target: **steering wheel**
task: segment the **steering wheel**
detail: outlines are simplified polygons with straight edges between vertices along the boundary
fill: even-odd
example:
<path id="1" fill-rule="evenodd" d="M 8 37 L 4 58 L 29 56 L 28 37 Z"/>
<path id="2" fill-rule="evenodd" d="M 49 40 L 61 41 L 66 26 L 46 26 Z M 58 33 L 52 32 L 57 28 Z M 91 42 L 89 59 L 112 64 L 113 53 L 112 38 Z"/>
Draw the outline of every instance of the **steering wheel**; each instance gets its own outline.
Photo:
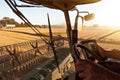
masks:
<path id="1" fill-rule="evenodd" d="M 90 60 L 94 61 L 97 60 L 101 62 L 101 61 L 105 61 L 106 59 L 101 56 L 98 52 L 92 51 L 88 48 L 85 46 L 81 44 L 74 44 L 72 50 L 73 48 L 73 57 L 76 59 L 74 60 L 82 59 L 80 57 L 83 53 L 83 55 L 86 60 Z"/>

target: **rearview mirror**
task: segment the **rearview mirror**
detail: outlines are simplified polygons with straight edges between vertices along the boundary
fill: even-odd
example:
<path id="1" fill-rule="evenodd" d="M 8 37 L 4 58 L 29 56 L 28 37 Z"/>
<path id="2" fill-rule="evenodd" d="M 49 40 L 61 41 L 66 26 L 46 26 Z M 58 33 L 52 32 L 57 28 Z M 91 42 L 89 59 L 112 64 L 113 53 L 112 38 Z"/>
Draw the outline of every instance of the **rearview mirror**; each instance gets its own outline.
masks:
<path id="1" fill-rule="evenodd" d="M 86 21 L 90 21 L 90 20 L 94 19 L 95 15 L 96 14 L 92 13 L 90 14 L 89 14 L 85 16 L 84 17 L 85 22 Z"/>

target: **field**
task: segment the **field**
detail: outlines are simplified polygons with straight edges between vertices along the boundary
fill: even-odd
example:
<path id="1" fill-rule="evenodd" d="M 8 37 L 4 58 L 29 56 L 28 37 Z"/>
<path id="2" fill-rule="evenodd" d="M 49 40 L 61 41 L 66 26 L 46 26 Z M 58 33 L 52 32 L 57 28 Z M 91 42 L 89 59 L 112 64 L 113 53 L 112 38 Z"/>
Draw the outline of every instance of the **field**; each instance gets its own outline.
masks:
<path id="1" fill-rule="evenodd" d="M 7 46 L 7 48 L 1 48 L 1 50 L 3 49 L 4 51 L 2 52 L 1 53 L 1 58 L 2 56 L 4 57 L 8 55 L 8 54 L 5 53 L 4 56 L 2 53 L 5 51 L 6 52 L 10 54 L 12 54 L 16 55 L 17 52 L 17 58 L 21 61 L 19 62 L 23 64 L 21 64 L 15 63 L 14 67 L 11 67 L 11 61 L 12 60 L 5 62 L 4 66 L 1 66 L 1 67 L 6 69 L 5 64 L 6 65 L 8 69 L 7 70 L 7 71 L 11 70 L 9 71 L 13 74 L 7 73 L 10 75 L 14 76 L 14 70 L 16 70 L 16 75 L 17 79 L 18 77 L 20 78 L 21 76 L 26 79 L 27 78 L 32 75 L 33 76 L 38 76 L 41 74 L 34 74 L 34 75 L 30 73 L 27 77 L 26 74 L 25 77 L 22 75 L 20 74 L 24 74 L 28 73 L 29 71 L 34 69 L 34 67 L 38 66 L 40 62 L 40 66 L 45 61 L 46 61 L 52 57 L 53 57 L 53 54 L 49 54 L 51 53 L 50 48 L 48 51 L 48 45 L 45 45 L 45 46 L 38 49 L 38 46 L 41 46 L 41 44 L 44 43 L 39 40 L 41 42 L 32 42 L 29 40 L 36 40 L 41 38 L 33 32 L 30 28 L 16 28 L 12 29 L 0 29 L 0 37 L 1 35 L 0 42 L 0 46 L 4 46 L 13 44 L 18 43 L 25 42 L 27 43 L 23 43 L 23 45 L 18 44 L 20 45 Z M 90 27 L 86 28 L 82 29 L 84 30 L 79 31 L 78 36 L 79 40 L 94 39 L 97 41 L 100 46 L 106 49 L 120 49 L 120 29 L 107 28 L 93 27 Z M 66 29 L 64 28 L 53 28 L 52 31 L 54 36 L 57 35 L 63 35 L 61 36 L 66 37 Z M 60 52 L 62 51 L 62 52 L 62 54 L 57 54 L 61 56 L 57 58 L 60 63 L 62 61 L 64 57 L 63 53 L 65 51 L 65 47 L 64 45 L 63 51 L 60 48 L 59 47 L 58 50 L 60 49 Z M 49 31 L 48 28 L 39 28 L 39 31 L 44 34 L 47 35 L 49 35 Z M 20 57 L 19 55 L 19 51 L 21 55 Z M 15 46 L 19 46 L 20 47 L 16 47 L 15 49 Z M 25 51 L 29 51 L 30 52 L 25 52 Z M 30 42 L 32 43 L 28 43 L 28 41 Z M 9 63 L 10 65 L 9 67 L 8 67 Z M 56 49 L 57 53 L 58 53 L 58 52 Z M 8 50 L 10 49 L 11 51 Z M 43 54 L 40 53 L 42 52 Z M 13 48 L 11 48 L 12 46 Z M 35 56 L 36 54 L 36 58 Z M 41 54 L 38 54 L 39 53 Z M 24 55 L 25 54 L 27 55 Z M 4 73 L 4 70 L 3 71 Z"/>
<path id="2" fill-rule="evenodd" d="M 26 42 L 26 41 L 40 39 L 40 37 L 36 35 L 34 31 L 30 28 L 16 28 L 12 29 L 0 29 L 0 46 L 3 46 L 17 43 Z M 66 35 L 64 35 L 66 30 L 63 28 L 54 28 L 53 31 L 54 35 L 56 35 L 61 34 L 65 36 Z M 43 28 L 39 29 L 40 32 L 44 34 L 49 35 L 48 32 L 49 34 L 48 30 L 49 32 L 48 28 Z"/>
<path id="3" fill-rule="evenodd" d="M 36 35 L 34 31 L 32 30 L 30 29 L 32 28 L 26 27 L 28 28 L 24 28 L 20 27 L 22 28 L 7 29 L 0 29 L 0 46 L 3 46 L 17 43 L 26 42 L 26 41 L 40 39 L 40 37 Z M 81 39 L 89 39 L 104 40 L 119 41 L 120 41 L 119 36 L 120 38 L 120 31 L 119 31 L 120 29 L 108 28 L 92 27 L 88 27 L 90 28 L 84 28 L 83 30 L 79 31 L 78 37 Z M 66 28 L 53 28 L 52 31 L 54 36 L 56 35 L 60 35 L 59 34 L 65 37 L 66 37 Z M 49 29 L 47 28 L 39 28 L 39 31 L 44 34 L 49 35 Z"/>

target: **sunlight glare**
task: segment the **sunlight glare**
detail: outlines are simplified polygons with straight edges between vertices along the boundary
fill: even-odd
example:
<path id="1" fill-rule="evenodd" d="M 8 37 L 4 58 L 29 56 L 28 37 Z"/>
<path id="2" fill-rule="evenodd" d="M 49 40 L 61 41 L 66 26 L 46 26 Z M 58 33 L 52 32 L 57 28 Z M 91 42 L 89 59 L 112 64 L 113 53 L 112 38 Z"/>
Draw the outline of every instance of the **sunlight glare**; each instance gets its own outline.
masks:
<path id="1" fill-rule="evenodd" d="M 120 10 L 119 12 L 120 4 L 119 6 L 120 0 L 105 0 L 101 1 L 101 7 L 100 5 L 98 9 L 100 10 L 97 12 L 96 13 L 96 21 L 98 24 L 110 26 L 119 26 L 120 28 Z"/>

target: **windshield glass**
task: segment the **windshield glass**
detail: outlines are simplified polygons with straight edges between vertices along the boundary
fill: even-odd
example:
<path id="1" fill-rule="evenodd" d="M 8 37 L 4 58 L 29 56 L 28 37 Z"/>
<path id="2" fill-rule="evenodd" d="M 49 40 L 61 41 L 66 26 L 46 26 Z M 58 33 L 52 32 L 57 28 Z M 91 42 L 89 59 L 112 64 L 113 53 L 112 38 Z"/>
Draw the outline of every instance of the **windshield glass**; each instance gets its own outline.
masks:
<path id="1" fill-rule="evenodd" d="M 49 76 L 51 72 L 55 74 L 55 70 L 58 69 L 57 71 L 58 73 L 63 71 L 66 72 L 69 68 L 68 62 L 73 62 L 73 55 L 71 58 L 70 52 L 72 52 L 72 47 L 78 47 L 73 45 L 76 43 L 80 44 L 81 41 L 88 40 L 94 40 L 99 45 L 106 50 L 111 50 L 115 49 L 120 50 L 120 21 L 119 0 L 102 0 L 95 3 L 86 4 L 82 3 L 82 5 L 76 5 L 76 7 L 70 6 L 69 9 L 63 0 L 64 4 L 57 5 L 58 8 L 56 8 L 52 9 L 55 3 L 49 3 L 53 5 L 51 6 L 45 5 L 36 5 L 28 4 L 29 0 L 24 2 L 28 2 L 28 3 L 21 2 L 21 0 L 0 0 L 0 55 L 0 77 L 4 80 L 38 80 L 45 80 L 43 79 L 49 80 L 50 76 Z M 38 4 L 39 2 L 41 0 L 38 0 Z M 56 73 L 57 77 L 59 76 Z M 85 0 L 88 1 L 89 3 L 89 0 Z M 81 55 L 78 56 L 81 57 Z"/>

